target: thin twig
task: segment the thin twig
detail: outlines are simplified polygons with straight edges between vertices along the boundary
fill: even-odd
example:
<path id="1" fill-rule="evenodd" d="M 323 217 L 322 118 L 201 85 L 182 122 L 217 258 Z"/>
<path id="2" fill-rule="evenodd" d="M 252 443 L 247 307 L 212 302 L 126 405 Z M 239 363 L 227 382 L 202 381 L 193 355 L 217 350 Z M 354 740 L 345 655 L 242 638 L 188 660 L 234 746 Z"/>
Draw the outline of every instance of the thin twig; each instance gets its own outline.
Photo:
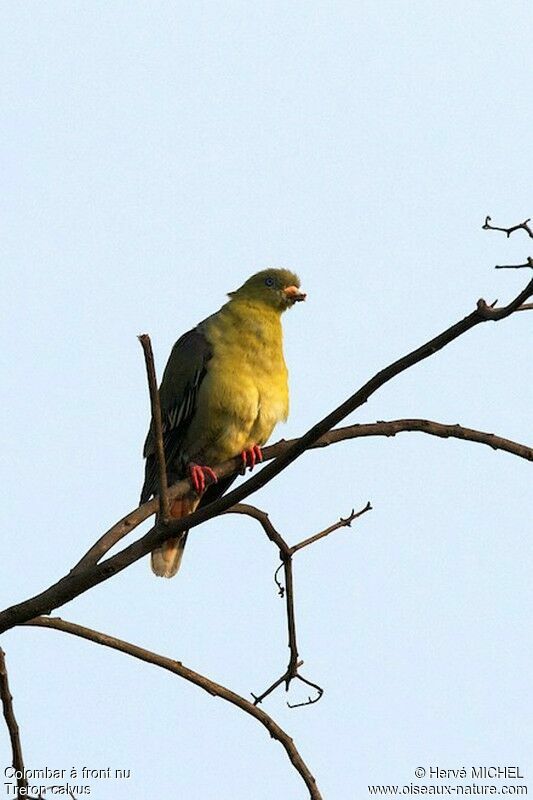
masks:
<path id="1" fill-rule="evenodd" d="M 486 230 L 491 230 L 500 231 L 506 233 L 508 239 L 514 231 L 522 229 L 533 239 L 533 232 L 528 224 L 532 220 L 529 218 L 523 222 L 508 228 L 494 226 L 490 224 L 491 220 L 491 216 L 487 216 L 483 225 L 482 228 Z"/>
<path id="2" fill-rule="evenodd" d="M 296 674 L 294 677 L 309 686 L 316 689 L 317 695 L 313 698 L 309 695 L 307 700 L 302 702 L 290 704 L 292 703 L 287 702 L 287 706 L 292 709 L 306 706 L 314 704 L 320 700 L 324 693 L 324 689 L 317 684 L 310 681 L 299 674 Z"/>
<path id="3" fill-rule="evenodd" d="M 278 577 L 279 572 L 283 569 L 284 565 L 282 562 L 275 571 L 274 576 L 274 581 L 276 584 L 278 588 L 278 593 L 281 598 L 283 598 L 285 593 L 285 589 L 284 587 L 279 580 Z"/>
<path id="4" fill-rule="evenodd" d="M 494 269 L 518 269 L 525 268 L 530 267 L 528 268 L 533 268 L 533 258 L 528 257 L 526 263 L 522 264 L 514 265 L 496 265 Z M 519 307 L 521 308 L 516 310 L 522 310 L 523 307 Z"/>
<path id="5" fill-rule="evenodd" d="M 150 396 L 152 420 L 151 425 L 155 443 L 158 471 L 159 513 L 164 524 L 170 519 L 170 508 L 168 494 L 166 466 L 162 430 L 162 421 L 160 399 L 157 383 L 153 353 L 149 334 L 141 334 L 138 338 L 143 348 Z"/>
<path id="6" fill-rule="evenodd" d="M 277 679 L 261 694 L 257 695 L 252 692 L 251 695 L 254 700 L 254 706 L 258 705 L 270 694 L 283 683 L 284 683 L 287 677 L 287 672 L 286 672 Z"/>
<path id="7" fill-rule="evenodd" d="M 17 778 L 17 797 L 26 796 L 28 787 L 28 782 L 24 776 L 25 772 L 19 729 L 14 712 L 13 705 L 13 699 L 10 691 L 4 651 L 0 647 L 0 696 L 3 708 L 3 713 L 8 731 L 12 750 L 12 765 L 17 774 L 22 776 Z"/>
<path id="8" fill-rule="evenodd" d="M 352 522 L 356 519 L 372 509 L 370 501 L 369 500 L 364 508 L 357 512 L 355 512 L 353 508 L 350 514 L 346 519 L 341 517 L 338 521 L 322 531 L 290 547 L 292 555 L 299 550 L 327 536 L 331 533 L 343 527 L 351 527 Z"/>
<path id="9" fill-rule="evenodd" d="M 270 735 L 282 745 L 294 767 L 300 775 L 308 789 L 311 800 L 323 800 L 314 778 L 297 749 L 292 738 L 267 714 L 249 701 L 231 690 L 186 667 L 182 663 L 108 635 L 59 618 L 39 617 L 26 622 L 25 625 L 56 629 L 122 652 L 140 660 L 165 669 L 198 686 L 213 696 L 222 698 L 256 719 L 266 728 Z"/>
<path id="10" fill-rule="evenodd" d="M 506 307 L 491 308 L 483 301 L 478 301 L 476 310 L 415 350 L 395 361 L 377 373 L 350 397 L 311 428 L 273 461 L 236 488 L 212 503 L 173 523 L 173 535 L 184 529 L 191 529 L 221 513 L 264 486 L 308 449 L 317 443 L 319 439 L 347 416 L 362 405 L 381 387 L 402 372 L 429 357 L 477 325 L 489 320 L 496 321 L 507 317 L 528 300 L 533 293 L 533 279 Z M 139 539 L 101 563 L 87 563 L 87 553 L 82 560 L 83 567 L 79 564 L 69 573 L 52 586 L 35 596 L 8 608 L 0 613 L 0 633 L 40 614 L 47 613 L 78 596 L 93 586 L 107 580 L 149 553 L 168 537 L 168 531 L 157 526 Z M 121 538 L 124 524 L 123 519 L 95 544 L 96 549 L 104 547 L 104 553 L 112 546 L 111 542 Z M 131 530 L 133 515 L 139 523 L 155 511 L 155 505 L 148 503 L 128 517 L 125 528 Z M 190 489 L 189 481 L 177 484 L 169 490 L 169 499 L 174 499 Z"/>

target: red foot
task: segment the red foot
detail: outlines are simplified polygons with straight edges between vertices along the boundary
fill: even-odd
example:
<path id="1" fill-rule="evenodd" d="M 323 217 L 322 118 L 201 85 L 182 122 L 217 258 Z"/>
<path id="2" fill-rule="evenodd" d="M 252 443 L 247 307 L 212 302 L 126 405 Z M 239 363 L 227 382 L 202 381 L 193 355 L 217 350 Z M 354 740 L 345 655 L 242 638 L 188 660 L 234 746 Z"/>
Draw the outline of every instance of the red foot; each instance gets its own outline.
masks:
<path id="1" fill-rule="evenodd" d="M 243 475 L 247 467 L 248 467 L 252 470 L 257 462 L 262 462 L 263 458 L 262 450 L 259 445 L 256 444 L 251 447 L 241 452 L 242 468 Z"/>
<path id="2" fill-rule="evenodd" d="M 188 466 L 189 479 L 196 494 L 201 495 L 205 491 L 206 487 L 209 483 L 216 483 L 218 480 L 217 476 L 211 468 L 207 466 L 202 466 L 192 463 L 191 462 Z M 206 476 L 208 480 L 206 485 Z"/>

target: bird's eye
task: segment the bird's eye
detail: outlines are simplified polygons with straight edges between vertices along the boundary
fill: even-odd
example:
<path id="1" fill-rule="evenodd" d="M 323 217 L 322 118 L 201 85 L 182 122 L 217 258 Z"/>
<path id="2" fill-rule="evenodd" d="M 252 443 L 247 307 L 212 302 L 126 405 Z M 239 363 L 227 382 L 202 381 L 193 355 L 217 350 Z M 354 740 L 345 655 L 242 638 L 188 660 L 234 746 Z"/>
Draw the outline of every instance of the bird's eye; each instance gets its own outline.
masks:
<path id="1" fill-rule="evenodd" d="M 269 287 L 272 287 L 274 284 L 274 279 L 271 277 L 267 277 L 265 280 L 265 285 Z"/>

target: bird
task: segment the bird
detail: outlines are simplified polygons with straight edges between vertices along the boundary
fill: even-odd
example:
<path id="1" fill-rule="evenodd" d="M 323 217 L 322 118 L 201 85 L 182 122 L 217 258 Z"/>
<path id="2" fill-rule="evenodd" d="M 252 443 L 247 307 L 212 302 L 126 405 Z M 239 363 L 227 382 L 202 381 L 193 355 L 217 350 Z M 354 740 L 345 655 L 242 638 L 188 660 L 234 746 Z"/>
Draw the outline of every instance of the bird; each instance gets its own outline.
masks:
<path id="1" fill-rule="evenodd" d="M 168 485 L 188 477 L 192 486 L 187 494 L 170 505 L 171 518 L 181 518 L 220 497 L 236 477 L 218 479 L 212 467 L 228 459 L 240 456 L 243 472 L 262 460 L 262 447 L 270 437 L 276 424 L 287 419 L 289 408 L 288 373 L 284 357 L 281 318 L 283 312 L 306 298 L 297 275 L 288 269 L 268 268 L 252 275 L 236 290 L 228 294 L 229 300 L 215 313 L 181 336 L 173 346 L 159 389 L 162 420 L 163 443 Z M 188 533 L 184 531 L 166 540 L 151 552 L 151 567 L 156 576 L 172 578 L 179 569 Z M 158 471 L 154 431 L 151 423 L 144 446 L 145 478 L 140 499 L 141 505 L 158 493 Z"/>

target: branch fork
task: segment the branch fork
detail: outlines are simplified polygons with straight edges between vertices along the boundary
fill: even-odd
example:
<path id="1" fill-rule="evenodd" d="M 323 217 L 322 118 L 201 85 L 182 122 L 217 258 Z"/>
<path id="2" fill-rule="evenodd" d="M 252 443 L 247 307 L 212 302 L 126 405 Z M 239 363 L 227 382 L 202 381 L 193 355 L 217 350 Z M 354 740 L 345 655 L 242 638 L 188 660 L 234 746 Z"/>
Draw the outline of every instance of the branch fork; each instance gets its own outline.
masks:
<path id="1" fill-rule="evenodd" d="M 274 580 L 278 588 L 280 596 L 286 600 L 286 608 L 288 635 L 288 644 L 290 655 L 286 671 L 259 695 L 252 694 L 254 705 L 258 705 L 279 686 L 284 683 L 287 692 L 292 681 L 297 680 L 316 690 L 316 696 L 310 697 L 305 701 L 293 704 L 286 702 L 290 708 L 302 707 L 316 703 L 322 696 L 325 690 L 319 685 L 311 681 L 300 674 L 299 669 L 304 663 L 299 658 L 296 635 L 296 625 L 294 607 L 294 588 L 292 564 L 292 559 L 295 553 L 327 536 L 343 527 L 351 527 L 353 521 L 372 509 L 371 502 L 367 502 L 366 506 L 358 512 L 352 511 L 346 518 L 342 518 L 327 528 L 291 546 L 286 541 L 272 523 L 267 513 L 253 505 L 245 504 L 237 504 L 229 509 L 227 513 L 234 513 L 247 515 L 259 522 L 269 539 L 277 546 L 282 563 L 276 570 L 274 574 Z M 284 574 L 284 587 L 278 579 L 278 574 L 283 568 Z"/>
<path id="2" fill-rule="evenodd" d="M 530 238 L 533 238 L 533 231 L 529 225 L 531 218 L 529 218 L 518 224 L 507 228 L 503 227 L 493 226 L 491 223 L 492 219 L 491 216 L 486 216 L 485 222 L 482 227 L 485 230 L 491 230 L 504 232 L 508 239 L 512 233 L 518 230 L 524 230 Z"/>

